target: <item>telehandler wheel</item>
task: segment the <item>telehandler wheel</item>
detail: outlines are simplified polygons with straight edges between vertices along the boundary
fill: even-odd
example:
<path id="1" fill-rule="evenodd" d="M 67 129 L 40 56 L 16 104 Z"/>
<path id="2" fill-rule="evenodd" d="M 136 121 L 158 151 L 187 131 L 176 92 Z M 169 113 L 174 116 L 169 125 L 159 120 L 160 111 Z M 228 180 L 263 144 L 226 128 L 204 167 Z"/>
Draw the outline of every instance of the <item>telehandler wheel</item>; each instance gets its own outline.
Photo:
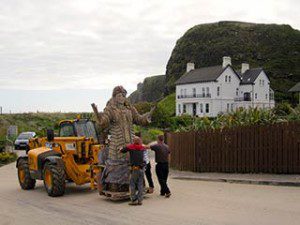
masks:
<path id="1" fill-rule="evenodd" d="M 28 160 L 24 158 L 20 158 L 22 159 L 19 159 L 17 167 L 18 173 L 18 178 L 21 188 L 25 190 L 29 190 L 34 188 L 35 186 L 36 180 L 31 178 L 30 172 L 28 164 Z"/>
<path id="2" fill-rule="evenodd" d="M 51 162 L 46 162 L 44 167 L 43 174 L 44 186 L 49 196 L 54 197 L 61 196 L 64 194 L 65 190 L 65 181 L 66 177 L 64 168 L 60 166 L 49 163 Z"/>

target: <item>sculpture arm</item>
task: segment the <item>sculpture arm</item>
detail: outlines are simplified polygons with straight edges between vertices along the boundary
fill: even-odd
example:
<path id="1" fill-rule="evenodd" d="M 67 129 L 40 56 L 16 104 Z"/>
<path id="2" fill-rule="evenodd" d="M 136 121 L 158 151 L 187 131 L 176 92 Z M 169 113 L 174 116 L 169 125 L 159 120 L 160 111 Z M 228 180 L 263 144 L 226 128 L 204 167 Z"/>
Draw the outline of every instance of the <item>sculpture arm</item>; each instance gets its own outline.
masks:
<path id="1" fill-rule="evenodd" d="M 111 119 L 111 114 L 109 110 L 105 108 L 104 111 L 99 113 L 96 105 L 93 102 L 92 107 L 95 115 L 96 121 L 102 128 L 105 128 L 109 126 Z"/>
<path id="2" fill-rule="evenodd" d="M 153 113 L 153 112 L 155 109 L 154 107 L 148 112 L 142 115 L 139 114 L 135 107 L 132 106 L 131 108 L 133 119 L 136 124 L 142 125 L 146 125 L 150 123 L 151 123 L 151 117 Z"/>

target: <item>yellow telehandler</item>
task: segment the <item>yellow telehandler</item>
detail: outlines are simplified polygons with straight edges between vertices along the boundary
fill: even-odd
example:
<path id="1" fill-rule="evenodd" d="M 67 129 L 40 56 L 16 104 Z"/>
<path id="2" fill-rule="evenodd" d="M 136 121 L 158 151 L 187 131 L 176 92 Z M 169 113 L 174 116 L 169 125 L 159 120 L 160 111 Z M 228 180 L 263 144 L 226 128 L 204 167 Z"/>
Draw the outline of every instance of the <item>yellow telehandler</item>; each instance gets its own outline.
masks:
<path id="1" fill-rule="evenodd" d="M 29 144 L 30 149 L 27 156 L 22 156 L 17 159 L 16 165 L 18 172 L 18 177 L 21 188 L 25 190 L 33 189 L 35 186 L 36 180 L 43 180 L 45 188 L 49 196 L 55 197 L 64 195 L 65 189 L 65 185 L 66 181 L 73 181 L 76 185 L 80 185 L 90 183 L 91 188 L 94 189 L 97 175 L 101 170 L 98 166 L 98 153 L 105 147 L 99 143 L 98 136 L 96 131 L 94 122 L 86 119 L 76 119 L 74 120 L 64 120 L 59 123 L 59 132 L 58 137 L 54 137 L 54 130 L 47 130 L 47 137 L 30 139 Z"/>

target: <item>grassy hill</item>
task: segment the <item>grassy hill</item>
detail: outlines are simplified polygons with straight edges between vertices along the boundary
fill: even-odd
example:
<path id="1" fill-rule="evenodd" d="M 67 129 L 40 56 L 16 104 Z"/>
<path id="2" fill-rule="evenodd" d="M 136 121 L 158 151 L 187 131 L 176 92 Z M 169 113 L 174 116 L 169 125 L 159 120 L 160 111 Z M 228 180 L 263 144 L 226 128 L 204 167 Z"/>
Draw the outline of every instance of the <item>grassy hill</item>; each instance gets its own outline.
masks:
<path id="1" fill-rule="evenodd" d="M 250 63 L 250 67 L 263 67 L 271 80 L 271 86 L 275 91 L 276 100 L 286 99 L 290 97 L 286 93 L 295 83 L 300 81 L 300 31 L 294 29 L 288 25 L 264 24 L 259 24 L 239 22 L 217 22 L 219 23 L 203 24 L 197 25 L 190 29 L 177 41 L 167 65 L 166 78 L 169 92 L 174 92 L 174 82 L 184 74 L 187 62 L 194 62 L 196 68 L 217 65 L 221 65 L 223 56 L 231 56 L 234 68 L 240 70 L 241 62 L 246 62 Z"/>
<path id="2" fill-rule="evenodd" d="M 165 80 L 166 75 L 156 75 L 158 76 L 153 76 L 145 78 L 143 82 L 138 85 L 138 89 L 129 96 L 129 100 L 130 99 L 132 103 L 143 102 L 141 101 L 153 102 L 157 101 L 157 100 L 162 98 L 164 95 L 166 85 Z"/>
<path id="3" fill-rule="evenodd" d="M 282 100 L 291 100 L 291 94 L 286 93 L 295 83 L 300 81 L 300 31 L 294 29 L 288 25 L 264 24 L 247 23 L 243 22 L 224 21 L 222 22 L 196 25 L 190 29 L 177 41 L 167 65 L 166 76 L 150 77 L 145 79 L 138 90 L 131 95 L 134 103 L 142 101 L 157 101 L 163 95 L 169 94 L 175 92 L 175 87 L 174 82 L 186 72 L 186 62 L 194 62 L 197 68 L 209 66 L 221 65 L 223 56 L 230 56 L 232 59 L 233 67 L 239 72 L 242 63 L 246 62 L 250 63 L 250 68 L 259 67 L 263 67 L 271 80 L 271 86 L 275 91 L 275 99 L 278 103 Z"/>

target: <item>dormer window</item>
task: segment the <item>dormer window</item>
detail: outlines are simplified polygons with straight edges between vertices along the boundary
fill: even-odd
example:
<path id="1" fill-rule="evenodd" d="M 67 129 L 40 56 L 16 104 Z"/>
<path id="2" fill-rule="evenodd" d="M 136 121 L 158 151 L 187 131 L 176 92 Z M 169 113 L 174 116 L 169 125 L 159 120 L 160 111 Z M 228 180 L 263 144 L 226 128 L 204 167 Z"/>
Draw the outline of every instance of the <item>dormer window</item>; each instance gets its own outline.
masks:
<path id="1" fill-rule="evenodd" d="M 227 82 L 228 78 L 227 74 L 225 77 L 225 82 Z"/>
<path id="2" fill-rule="evenodd" d="M 231 82 L 231 76 L 229 76 L 229 82 Z"/>

